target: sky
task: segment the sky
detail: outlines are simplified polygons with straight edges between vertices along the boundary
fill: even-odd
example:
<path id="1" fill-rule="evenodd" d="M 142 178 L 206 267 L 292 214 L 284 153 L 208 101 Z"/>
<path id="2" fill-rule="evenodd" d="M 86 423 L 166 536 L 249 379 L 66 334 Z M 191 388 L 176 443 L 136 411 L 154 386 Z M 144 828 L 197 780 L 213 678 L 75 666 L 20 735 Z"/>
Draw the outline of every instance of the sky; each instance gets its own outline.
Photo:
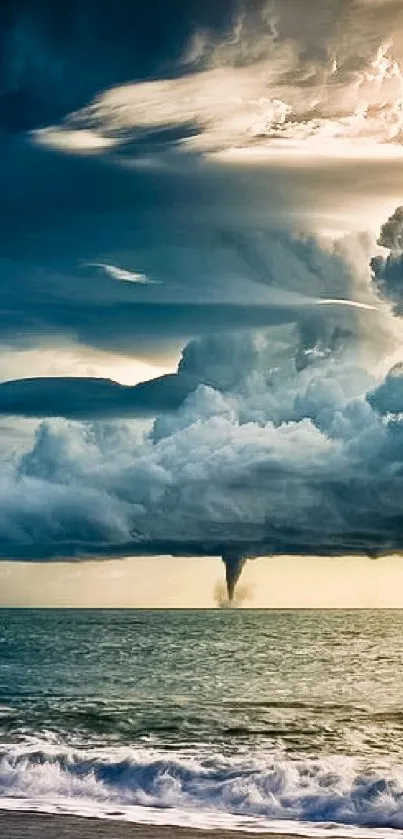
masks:
<path id="1" fill-rule="evenodd" d="M 238 602 L 264 606 L 403 605 L 397 595 L 403 539 L 403 198 L 403 8 L 400 0 L 282 0 L 134 2 L 5 0 L 0 12 L 0 463 L 0 605 L 212 605 L 223 601 L 216 585 L 224 580 L 223 556 L 230 593 L 240 575 Z M 242 597 L 243 585 L 256 593 Z"/>
<path id="2" fill-rule="evenodd" d="M 186 558 L 166 557 L 116 559 L 83 563 L 2 563 L 0 570 L 1 602 L 3 607 L 30 608 L 141 608 L 151 609 L 166 608 L 208 609 L 228 605 L 222 570 L 222 561 L 216 558 Z M 247 563 L 237 588 L 234 603 L 237 608 L 312 609 L 403 608 L 403 563 L 398 555 L 371 562 L 366 557 L 342 557 L 336 562 L 326 558 L 309 557 L 299 558 L 283 556 L 279 558 L 262 557 Z"/>

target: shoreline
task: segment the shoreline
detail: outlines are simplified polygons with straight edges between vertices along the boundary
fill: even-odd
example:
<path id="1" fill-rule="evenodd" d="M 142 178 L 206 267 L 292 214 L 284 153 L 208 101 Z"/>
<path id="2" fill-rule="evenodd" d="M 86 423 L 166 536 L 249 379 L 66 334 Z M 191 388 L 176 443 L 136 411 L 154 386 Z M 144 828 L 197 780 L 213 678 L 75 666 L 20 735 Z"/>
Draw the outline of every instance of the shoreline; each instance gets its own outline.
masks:
<path id="1" fill-rule="evenodd" d="M 55 814 L 39 813 L 34 811 L 0 810 L 0 839 L 61 839 L 253 839 L 302 839 L 295 834 L 280 834 L 273 832 L 250 833 L 236 830 L 184 827 L 165 825 L 152 825 L 128 822 L 112 818 L 106 819 L 65 814 Z"/>

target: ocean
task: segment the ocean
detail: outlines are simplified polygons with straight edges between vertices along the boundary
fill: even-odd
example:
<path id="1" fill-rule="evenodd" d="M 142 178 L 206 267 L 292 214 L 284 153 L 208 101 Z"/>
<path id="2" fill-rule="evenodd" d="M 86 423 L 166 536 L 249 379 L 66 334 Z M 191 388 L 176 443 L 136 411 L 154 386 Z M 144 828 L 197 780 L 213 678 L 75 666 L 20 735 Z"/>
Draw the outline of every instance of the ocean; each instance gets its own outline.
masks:
<path id="1" fill-rule="evenodd" d="M 0 610 L 0 807 L 88 815 L 150 823 L 289 832 L 310 836 L 403 836 L 403 611 L 266 611 L 233 609 L 209 611 L 81 610 Z"/>

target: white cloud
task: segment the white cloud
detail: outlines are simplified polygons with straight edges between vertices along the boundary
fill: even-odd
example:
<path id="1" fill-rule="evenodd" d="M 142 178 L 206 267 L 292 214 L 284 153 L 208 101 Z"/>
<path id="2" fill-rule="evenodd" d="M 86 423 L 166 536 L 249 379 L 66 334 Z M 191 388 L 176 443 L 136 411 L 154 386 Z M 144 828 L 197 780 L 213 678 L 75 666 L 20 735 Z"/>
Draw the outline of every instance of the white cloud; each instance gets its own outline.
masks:
<path id="1" fill-rule="evenodd" d="M 333 299 L 330 298 L 325 300 L 317 300 L 318 305 L 326 305 L 330 306 L 337 305 L 349 307 L 358 309 L 367 310 L 377 310 L 377 306 L 372 305 L 349 300 Z"/>
<path id="2" fill-rule="evenodd" d="M 103 270 L 111 277 L 119 281 L 143 285 L 154 284 L 158 284 L 159 281 L 150 278 L 145 274 L 141 272 L 134 272 L 112 265 L 105 263 L 88 263 L 88 267 L 97 267 Z"/>
<path id="3" fill-rule="evenodd" d="M 32 136 L 39 145 L 51 147 L 65 152 L 80 153 L 97 153 L 111 149 L 119 143 L 117 138 L 104 136 L 100 133 L 87 128 L 82 128 L 78 130 L 65 126 L 58 128 L 55 126 L 34 131 Z"/>

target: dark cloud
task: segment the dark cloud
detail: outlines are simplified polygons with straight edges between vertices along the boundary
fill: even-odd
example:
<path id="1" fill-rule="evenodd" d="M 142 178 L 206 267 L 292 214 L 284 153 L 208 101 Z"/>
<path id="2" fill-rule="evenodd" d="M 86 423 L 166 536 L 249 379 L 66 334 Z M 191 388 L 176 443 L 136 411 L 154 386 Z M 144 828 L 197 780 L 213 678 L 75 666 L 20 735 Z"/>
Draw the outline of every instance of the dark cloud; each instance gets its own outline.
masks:
<path id="1" fill-rule="evenodd" d="M 378 244 L 390 252 L 387 256 L 376 256 L 371 261 L 374 282 L 377 292 L 386 300 L 391 303 L 396 314 L 400 316 L 403 312 L 403 207 L 399 206 L 384 225 L 382 226 Z"/>
<path id="2" fill-rule="evenodd" d="M 31 149 L 22 143 L 4 146 L 10 154 L 9 166 L 0 168 L 0 185 L 4 198 L 0 211 L 0 330 L 2 343 L 17 347 L 52 340 L 56 345 L 67 338 L 87 345 L 158 358 L 164 350 L 178 350 L 189 337 L 210 331 L 296 320 L 311 297 L 349 297 L 351 293 L 351 271 L 335 251 L 323 249 L 311 238 L 298 236 L 280 229 L 268 217 L 266 192 L 256 201 L 257 217 L 240 182 L 203 166 L 193 178 L 177 172 L 129 172 L 94 159 L 71 158 Z M 129 271 L 140 272 L 158 283 L 148 286 L 119 282 L 91 263 L 108 263 Z M 305 295 L 292 299 L 288 293 Z"/>
<path id="3" fill-rule="evenodd" d="M 130 388 L 99 379 L 32 379 L 0 384 L 0 413 L 51 418 L 38 426 L 33 444 L 21 455 L 11 453 L 0 477 L 0 557 L 20 559 L 53 559 L 156 553 L 225 555 L 234 581 L 245 557 L 257 554 L 377 554 L 403 548 L 402 392 L 399 369 L 379 381 L 361 360 L 363 325 L 376 336 L 378 313 L 320 306 L 320 298 L 354 299 L 354 272 L 343 257 L 343 249 L 288 230 L 293 211 L 300 220 L 306 205 L 328 209 L 331 228 L 338 199 L 358 182 L 357 197 L 372 195 L 375 181 L 397 191 L 396 165 L 322 160 L 315 168 L 294 160 L 295 139 L 337 136 L 360 142 L 361 116 L 350 90 L 363 89 L 367 103 L 368 68 L 378 79 L 376 104 L 368 110 L 370 140 L 397 137 L 395 92 L 384 94 L 381 67 L 372 65 L 381 40 L 400 26 L 401 4 L 298 0 L 274 4 L 187 3 L 71 2 L 63 4 L 21 2 L 3 4 L 0 19 L 0 158 L 0 334 L 2 346 L 60 346 L 64 341 L 155 358 L 186 345 L 176 374 Z M 376 290 L 401 312 L 401 213 L 397 212 L 383 229 L 380 242 L 390 253 L 371 262 Z M 246 136 L 249 146 L 288 138 L 293 155 L 281 163 L 221 163 L 215 152 L 241 149 Z M 155 416 L 147 433 L 126 416 Z M 148 81 L 150 86 L 123 87 L 125 96 L 115 109 L 118 84 Z M 399 84 L 398 67 L 389 55 L 384 61 L 393 83 Z M 93 144 L 86 155 L 74 132 L 84 131 Z M 150 283 L 128 282 L 120 271 L 150 279 Z M 108 153 L 100 154 L 96 142 L 112 140 Z M 214 100 L 217 78 L 223 80 L 224 94 Z M 48 125 L 49 134 L 23 133 Z M 264 55 L 265 73 L 256 68 Z"/>
<path id="4" fill-rule="evenodd" d="M 106 379 L 63 377 L 14 380 L 0 384 L 0 415 L 9 415 L 31 417 L 62 417 L 79 420 L 131 417 L 153 417 L 159 413 L 177 409 L 191 391 L 197 387 L 197 383 L 193 377 L 183 374 L 179 376 L 169 374 L 131 387 Z"/>
<path id="5" fill-rule="evenodd" d="M 67 0 L 61 4 L 48 0 L 2 0 L 0 17 L 0 125 L 9 130 L 29 130 L 61 118 L 68 112 L 81 107 L 100 91 L 110 86 L 167 72 L 177 63 L 195 26 L 221 27 L 233 10 L 233 4 L 224 0 L 200 3 L 195 0 L 171 0 L 164 4 L 154 0 L 146 4 L 117 0 L 112 4 L 107 0 Z"/>
<path id="6" fill-rule="evenodd" d="M 398 416 L 402 413 L 403 407 L 403 367 L 402 363 L 397 363 L 389 372 L 382 383 L 373 391 L 368 394 L 367 398 L 369 403 L 377 412 L 383 416 L 392 415 Z"/>
<path id="7" fill-rule="evenodd" d="M 403 207 L 399 206 L 394 212 L 388 220 L 382 227 L 378 242 L 379 245 L 391 251 L 403 251 Z"/>
<path id="8" fill-rule="evenodd" d="M 33 447 L 3 471 L 1 489 L 0 553 L 5 557 L 43 559 L 91 557 L 105 555 L 163 553 L 246 557 L 266 553 L 316 554 L 379 553 L 402 548 L 402 520 L 400 506 L 402 486 L 401 444 L 402 424 L 398 416 L 385 419 L 367 395 L 375 391 L 371 376 L 342 356 L 315 354 L 302 369 L 295 362 L 300 339 L 291 326 L 286 335 L 282 327 L 264 334 L 233 335 L 229 347 L 227 336 L 199 340 L 184 353 L 181 374 L 205 370 L 210 380 L 190 393 L 176 412 L 161 414 L 144 438 L 135 424 L 74 424 L 49 420 L 39 426 Z"/>

